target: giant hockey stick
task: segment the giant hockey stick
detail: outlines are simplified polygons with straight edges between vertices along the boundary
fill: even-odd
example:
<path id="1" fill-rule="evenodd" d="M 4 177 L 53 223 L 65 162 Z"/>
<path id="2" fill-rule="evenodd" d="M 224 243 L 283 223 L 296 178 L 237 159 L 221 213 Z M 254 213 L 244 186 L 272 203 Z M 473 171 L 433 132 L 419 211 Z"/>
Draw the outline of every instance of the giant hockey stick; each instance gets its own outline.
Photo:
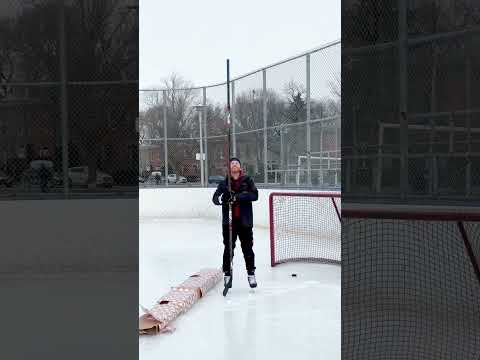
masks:
<path id="1" fill-rule="evenodd" d="M 227 120 L 226 124 L 227 128 L 227 144 L 226 142 L 227 150 L 226 160 L 227 164 L 227 187 L 229 195 L 231 196 L 231 173 L 230 169 L 231 147 L 231 123 L 230 92 L 230 63 L 228 58 L 227 61 Z M 230 259 L 229 257 L 230 265 L 230 279 L 228 283 L 224 286 L 223 296 L 227 296 L 228 290 L 232 287 L 233 275 L 233 253 L 232 218 L 233 220 L 232 211 L 232 204 L 229 200 L 229 247 Z"/>

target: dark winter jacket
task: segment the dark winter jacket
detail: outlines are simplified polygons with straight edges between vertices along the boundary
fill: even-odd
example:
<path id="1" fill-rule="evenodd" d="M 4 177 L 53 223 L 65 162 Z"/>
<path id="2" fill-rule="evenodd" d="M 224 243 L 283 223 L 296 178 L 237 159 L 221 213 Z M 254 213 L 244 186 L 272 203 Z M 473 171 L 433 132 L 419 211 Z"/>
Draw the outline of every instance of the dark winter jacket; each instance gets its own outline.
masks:
<path id="1" fill-rule="evenodd" d="M 237 192 L 235 192 L 240 211 L 240 217 L 242 226 L 249 227 L 253 227 L 253 217 L 252 202 L 258 200 L 258 191 L 252 178 L 248 176 L 241 176 L 239 180 L 239 187 Z M 219 199 L 224 193 L 227 198 L 228 196 L 227 177 L 221 182 L 219 183 L 212 199 L 215 205 L 222 205 L 222 219 L 223 225 L 228 225 L 229 221 L 229 216 L 228 212 L 229 210 L 228 203 L 223 200 L 221 204 Z"/>

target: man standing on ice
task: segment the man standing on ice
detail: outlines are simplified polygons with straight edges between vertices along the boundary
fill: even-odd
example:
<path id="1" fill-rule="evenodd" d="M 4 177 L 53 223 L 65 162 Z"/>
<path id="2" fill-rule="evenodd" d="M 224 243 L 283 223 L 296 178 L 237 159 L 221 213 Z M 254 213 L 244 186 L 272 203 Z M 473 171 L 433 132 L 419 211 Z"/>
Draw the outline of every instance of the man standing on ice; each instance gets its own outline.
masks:
<path id="1" fill-rule="evenodd" d="M 246 175 L 241 167 L 240 159 L 234 157 L 230 159 L 231 187 L 232 192 L 228 193 L 227 178 L 218 184 L 218 186 L 213 196 L 213 203 L 216 205 L 222 205 L 222 216 L 224 252 L 223 255 L 223 267 L 225 286 L 230 282 L 232 276 L 231 271 L 229 235 L 229 201 L 232 205 L 232 252 L 235 246 L 237 236 L 239 237 L 247 271 L 249 285 L 253 288 L 257 286 L 255 275 L 255 256 L 253 250 L 253 217 L 252 202 L 258 200 L 258 191 L 252 178 Z"/>

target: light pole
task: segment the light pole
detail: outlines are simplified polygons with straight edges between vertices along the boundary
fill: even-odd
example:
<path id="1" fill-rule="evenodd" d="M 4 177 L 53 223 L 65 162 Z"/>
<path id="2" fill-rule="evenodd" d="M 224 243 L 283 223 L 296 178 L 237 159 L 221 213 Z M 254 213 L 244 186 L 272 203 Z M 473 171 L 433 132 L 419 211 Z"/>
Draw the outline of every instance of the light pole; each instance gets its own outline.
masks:
<path id="1" fill-rule="evenodd" d="M 206 105 L 198 105 L 193 108 L 198 112 L 199 120 L 199 128 L 200 140 L 199 138 L 200 146 L 200 166 L 201 176 L 200 174 L 201 180 L 201 187 L 205 186 L 204 165 L 204 161 L 203 142 L 202 121 L 202 116 L 203 112 L 206 107 Z"/>

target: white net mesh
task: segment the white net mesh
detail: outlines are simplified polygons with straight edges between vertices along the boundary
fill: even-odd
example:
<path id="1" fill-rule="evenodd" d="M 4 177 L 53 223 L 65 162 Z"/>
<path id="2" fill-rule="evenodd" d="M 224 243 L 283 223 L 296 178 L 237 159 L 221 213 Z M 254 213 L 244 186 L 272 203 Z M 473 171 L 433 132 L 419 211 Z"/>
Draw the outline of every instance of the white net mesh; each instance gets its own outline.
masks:
<path id="1" fill-rule="evenodd" d="M 455 208 L 447 212 L 436 209 L 399 210 L 393 205 L 373 209 L 353 210 L 344 206 L 342 214 L 342 328 L 342 347 L 347 359 L 403 359 L 410 358 L 433 359 L 478 359 L 480 352 L 480 340 L 478 336 L 480 329 L 480 280 L 474 271 L 480 255 L 480 216 Z"/>
<path id="2" fill-rule="evenodd" d="M 271 193 L 270 199 L 271 262 L 273 267 L 279 263 L 293 261 L 324 262 L 330 262 L 339 263 L 341 259 L 340 254 L 341 246 L 340 239 L 341 235 L 340 228 L 340 193 L 284 193 Z"/>

